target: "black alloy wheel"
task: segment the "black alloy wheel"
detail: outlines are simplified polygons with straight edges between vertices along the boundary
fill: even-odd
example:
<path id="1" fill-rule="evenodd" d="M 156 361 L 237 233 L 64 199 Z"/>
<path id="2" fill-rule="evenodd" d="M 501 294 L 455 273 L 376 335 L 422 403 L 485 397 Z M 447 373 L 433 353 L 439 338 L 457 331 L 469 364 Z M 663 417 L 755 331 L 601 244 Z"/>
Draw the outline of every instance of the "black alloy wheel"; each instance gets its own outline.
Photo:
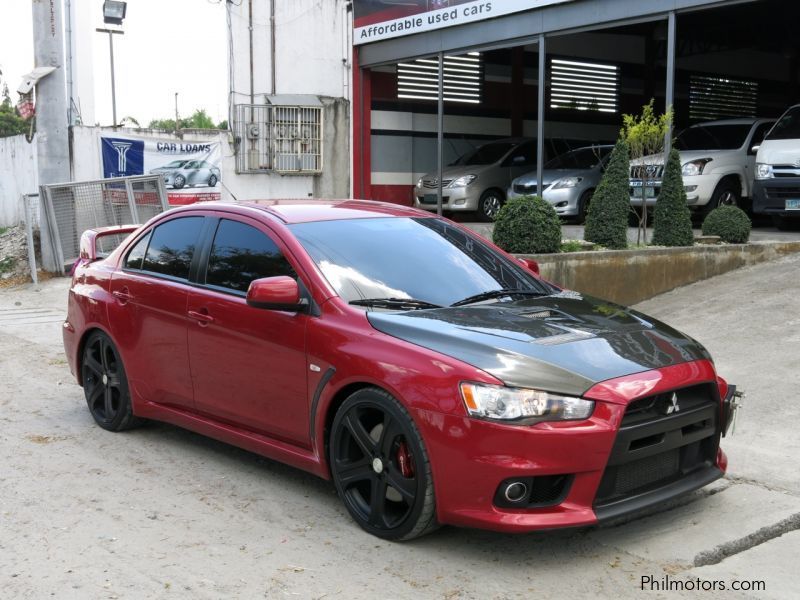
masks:
<path id="1" fill-rule="evenodd" d="M 436 528 L 435 505 L 430 466 L 422 440 L 409 415 L 399 402 L 385 391 L 375 388 L 366 388 L 356 392 L 346 399 L 335 416 L 330 436 L 330 462 L 333 479 L 338 493 L 352 517 L 366 531 L 383 539 L 408 540 L 421 536 Z"/>
<path id="2" fill-rule="evenodd" d="M 111 340 L 105 333 L 97 331 L 90 335 L 84 346 L 81 369 L 83 387 L 88 407 L 96 423 L 103 428 L 110 431 L 120 431 L 140 425 L 144 421 L 132 414 L 129 389 L 124 367 L 118 352 Z"/>

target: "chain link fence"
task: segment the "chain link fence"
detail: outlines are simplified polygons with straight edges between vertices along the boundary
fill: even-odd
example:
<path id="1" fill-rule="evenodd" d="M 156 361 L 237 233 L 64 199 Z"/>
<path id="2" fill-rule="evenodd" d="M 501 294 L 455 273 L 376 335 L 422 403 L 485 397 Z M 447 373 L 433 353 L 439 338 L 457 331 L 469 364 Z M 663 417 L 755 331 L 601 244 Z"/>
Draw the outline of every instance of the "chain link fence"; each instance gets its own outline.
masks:
<path id="1" fill-rule="evenodd" d="M 115 225 L 142 224 L 157 214 L 169 208 L 166 191 L 162 176 L 151 176 L 138 176 L 40 186 L 40 194 L 43 256 L 44 268 L 62 274 L 66 273 L 66 267 L 78 259 L 81 234 L 88 229 Z M 99 240 L 99 252 L 109 252 L 122 241 L 122 236 L 108 236 Z M 45 252 L 44 247 L 48 242 L 53 252 Z"/>

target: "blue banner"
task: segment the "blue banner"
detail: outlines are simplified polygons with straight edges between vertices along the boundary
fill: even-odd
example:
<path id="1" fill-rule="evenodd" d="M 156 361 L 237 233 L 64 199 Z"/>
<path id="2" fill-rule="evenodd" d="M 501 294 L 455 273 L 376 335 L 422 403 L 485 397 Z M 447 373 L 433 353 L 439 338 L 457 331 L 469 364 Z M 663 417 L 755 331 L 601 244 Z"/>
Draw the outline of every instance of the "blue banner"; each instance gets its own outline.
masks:
<path id="1" fill-rule="evenodd" d="M 120 177 L 144 174 L 144 152 L 145 144 L 143 140 L 139 140 L 119 138 L 101 137 L 103 169 L 103 178 Z"/>

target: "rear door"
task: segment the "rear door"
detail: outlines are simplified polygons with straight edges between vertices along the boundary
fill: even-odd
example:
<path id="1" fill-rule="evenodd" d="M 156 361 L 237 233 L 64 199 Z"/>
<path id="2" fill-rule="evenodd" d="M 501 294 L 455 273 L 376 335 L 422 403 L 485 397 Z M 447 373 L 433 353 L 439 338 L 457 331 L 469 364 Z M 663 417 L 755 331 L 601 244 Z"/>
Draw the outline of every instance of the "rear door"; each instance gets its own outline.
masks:
<path id="1" fill-rule="evenodd" d="M 189 293 L 188 312 L 190 319 L 188 341 L 195 400 L 199 412 L 244 428 L 295 443 L 308 445 L 309 405 L 307 395 L 305 341 L 309 317 L 305 314 L 259 309 L 248 306 L 245 297 L 250 281 L 265 277 L 285 275 L 297 278 L 295 269 L 286 258 L 287 252 L 280 239 L 261 223 L 243 217 L 231 216 L 217 220 L 211 232 L 213 238 L 198 275 L 198 286 Z"/>
<path id="2" fill-rule="evenodd" d="M 123 258 L 121 269 L 113 275 L 110 290 L 116 300 L 109 307 L 109 321 L 114 339 L 118 342 L 125 362 L 132 391 L 145 400 L 192 410 L 194 405 L 187 344 L 187 308 L 190 274 L 195 266 L 195 251 L 202 236 L 202 230 L 206 223 L 204 216 L 194 215 L 175 218 L 163 222 L 141 236 Z"/>
<path id="3" fill-rule="evenodd" d="M 504 183 L 503 191 L 510 186 L 512 180 L 522 175 L 530 172 L 536 165 L 536 154 L 537 150 L 535 141 L 529 141 L 521 144 L 510 153 L 503 163 L 504 172 L 507 179 Z"/>

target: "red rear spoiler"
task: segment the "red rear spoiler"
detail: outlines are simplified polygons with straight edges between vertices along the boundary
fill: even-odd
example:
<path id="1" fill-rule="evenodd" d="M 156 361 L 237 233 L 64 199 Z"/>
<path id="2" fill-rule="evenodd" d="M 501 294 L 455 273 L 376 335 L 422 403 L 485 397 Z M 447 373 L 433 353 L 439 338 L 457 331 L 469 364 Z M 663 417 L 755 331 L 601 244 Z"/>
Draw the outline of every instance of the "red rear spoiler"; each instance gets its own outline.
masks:
<path id="1" fill-rule="evenodd" d="M 87 230 L 82 234 L 80 242 L 80 248 L 79 263 L 84 264 L 92 262 L 102 257 L 97 253 L 97 241 L 99 238 L 111 235 L 124 235 L 129 234 L 139 229 L 142 225 L 121 225 L 119 226 L 113 226 L 97 228 Z"/>

